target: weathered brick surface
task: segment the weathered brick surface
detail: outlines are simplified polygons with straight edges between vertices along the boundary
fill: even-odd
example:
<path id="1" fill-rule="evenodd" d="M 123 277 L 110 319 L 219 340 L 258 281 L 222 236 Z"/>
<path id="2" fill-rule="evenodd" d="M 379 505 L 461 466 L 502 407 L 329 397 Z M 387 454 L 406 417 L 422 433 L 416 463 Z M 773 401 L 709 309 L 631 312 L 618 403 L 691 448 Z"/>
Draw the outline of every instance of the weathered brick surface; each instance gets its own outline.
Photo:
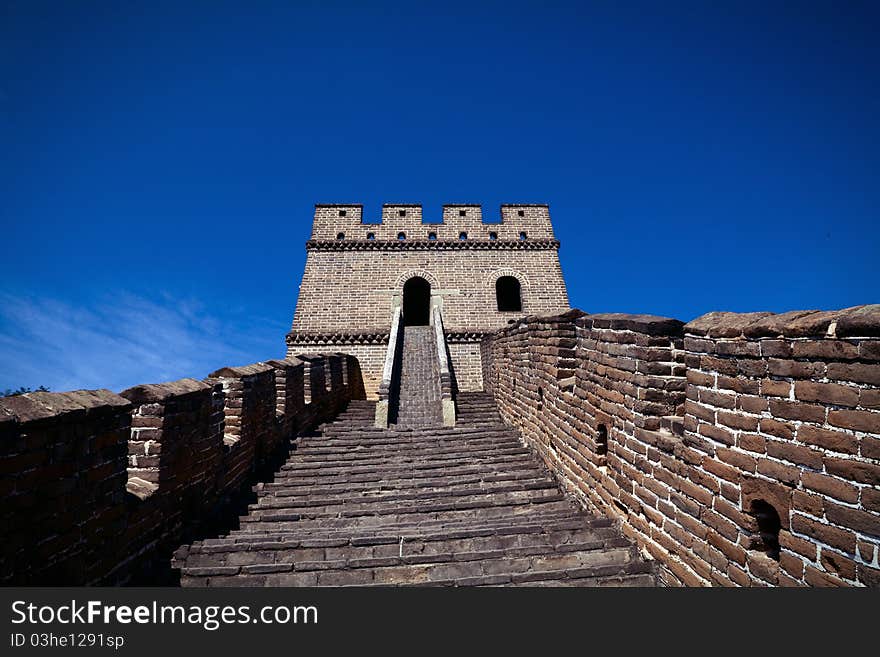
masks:
<path id="1" fill-rule="evenodd" d="M 398 428 L 412 428 L 438 426 L 442 425 L 440 374 L 438 360 L 436 356 L 437 348 L 433 326 L 410 326 L 404 328 L 399 393 L 392 418 Z"/>
<path id="2" fill-rule="evenodd" d="M 59 393 L 36 393 L 0 399 L 0 493 L 2 497 L 0 557 L 0 583 L 68 585 L 141 581 L 154 584 L 160 570 L 168 571 L 171 552 L 212 524 L 220 511 L 253 482 L 252 475 L 269 462 L 285 441 L 335 416 L 351 399 L 364 397 L 359 367 L 355 358 L 335 353 L 314 355 L 308 360 L 272 361 L 244 367 L 219 369 L 204 381 L 188 379 L 167 383 L 136 386 L 116 395 L 106 390 Z M 314 385 L 306 397 L 306 380 Z"/>
<path id="3" fill-rule="evenodd" d="M 630 534 L 663 565 L 662 581 L 678 585 L 878 585 L 880 544 L 880 417 L 879 306 L 868 306 L 839 311 L 783 313 L 711 313 L 684 326 L 672 319 L 614 315 L 528 317 L 482 341 L 485 387 L 495 395 L 504 420 L 516 426 L 572 491 L 588 504 L 598 505 L 623 521 Z M 781 519 L 779 560 L 765 554 L 753 503 L 772 505 Z"/>
<path id="4" fill-rule="evenodd" d="M 422 223 L 422 208 L 418 205 L 385 205 L 381 223 L 363 223 L 361 205 L 317 205 L 311 238 L 307 245 L 307 258 L 291 331 L 287 339 L 289 357 L 313 351 L 342 350 L 360 359 L 367 396 L 374 399 L 380 383 L 394 304 L 399 302 L 405 281 L 416 275 L 429 281 L 433 300 L 441 306 L 454 376 L 460 391 L 482 390 L 479 342 L 483 335 L 527 314 L 544 314 L 568 310 L 568 298 L 559 263 L 558 252 L 547 205 L 506 205 L 501 207 L 502 223 L 483 223 L 480 205 L 444 206 L 442 223 Z M 514 276 L 521 284 L 522 311 L 498 311 L 494 284 L 501 276 Z"/>
<path id="5" fill-rule="evenodd" d="M 127 442 L 131 432 L 130 402 L 106 390 L 62 393 L 34 393 L 0 399 L 0 528 L 0 582 L 39 585 L 91 581 L 107 566 L 106 545 L 123 531 L 125 520 L 124 499 L 126 482 Z"/>
<path id="6" fill-rule="evenodd" d="M 654 586 L 653 569 L 609 520 L 586 513 L 561 493 L 543 463 L 522 446 L 514 430 L 503 425 L 490 397 L 483 393 L 463 393 L 457 426 L 382 430 L 373 427 L 374 402 L 353 402 L 334 422 L 324 425 L 319 435 L 303 436 L 273 480 L 257 487 L 257 501 L 250 505 L 238 528 L 219 538 L 196 542 L 181 551 L 174 563 L 180 567 L 182 586 L 348 586 L 355 585 L 534 586 Z M 406 327 L 420 332 L 430 327 Z"/>

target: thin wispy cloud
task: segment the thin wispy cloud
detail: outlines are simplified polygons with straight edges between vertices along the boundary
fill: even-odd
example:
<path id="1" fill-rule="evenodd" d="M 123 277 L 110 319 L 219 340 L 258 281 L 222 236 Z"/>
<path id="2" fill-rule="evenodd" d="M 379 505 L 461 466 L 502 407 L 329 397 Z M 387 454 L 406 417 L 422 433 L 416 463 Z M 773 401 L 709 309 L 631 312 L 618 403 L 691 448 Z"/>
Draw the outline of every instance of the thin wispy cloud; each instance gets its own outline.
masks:
<path id="1" fill-rule="evenodd" d="M 114 293 L 85 306 L 50 298 L 34 298 L 0 292 L 0 389 L 46 385 L 53 391 L 102 388 L 118 391 L 137 384 L 166 381 L 186 377 L 201 378 L 219 367 L 282 357 L 284 350 L 283 336 L 288 327 L 279 321 L 250 316 L 246 311 L 226 309 L 222 320 L 198 301 L 164 296 L 150 298 L 127 292 Z"/>

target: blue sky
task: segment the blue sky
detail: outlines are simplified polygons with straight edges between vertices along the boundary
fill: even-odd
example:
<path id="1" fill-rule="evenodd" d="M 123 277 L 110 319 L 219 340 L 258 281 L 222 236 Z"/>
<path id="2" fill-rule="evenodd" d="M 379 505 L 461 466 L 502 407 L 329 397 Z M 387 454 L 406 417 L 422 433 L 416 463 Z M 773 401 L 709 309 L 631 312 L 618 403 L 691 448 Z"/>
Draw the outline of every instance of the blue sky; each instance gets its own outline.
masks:
<path id="1" fill-rule="evenodd" d="M 421 202 L 434 220 L 445 202 L 480 202 L 493 218 L 502 202 L 549 202 L 572 304 L 589 312 L 647 312 L 689 320 L 705 312 L 843 307 L 880 301 L 880 180 L 880 47 L 877 3 L 680 2 L 361 4 L 274 2 L 58 2 L 0 0 L 0 387 L 111 388 L 183 377 L 282 355 L 301 275 L 314 202 L 363 202 L 368 216 L 378 216 L 382 202 Z"/>

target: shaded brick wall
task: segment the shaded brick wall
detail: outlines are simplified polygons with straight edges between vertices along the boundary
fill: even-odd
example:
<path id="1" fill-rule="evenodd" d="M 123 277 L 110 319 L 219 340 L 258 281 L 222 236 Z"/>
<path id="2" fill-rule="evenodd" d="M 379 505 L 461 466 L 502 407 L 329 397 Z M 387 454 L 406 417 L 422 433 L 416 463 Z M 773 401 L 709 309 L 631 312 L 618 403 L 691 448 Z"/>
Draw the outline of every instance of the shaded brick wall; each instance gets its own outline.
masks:
<path id="1" fill-rule="evenodd" d="M 586 506 L 597 508 L 619 518 L 625 531 L 661 564 L 663 580 L 672 585 L 880 585 L 878 550 L 880 543 L 880 306 L 870 306 L 825 313 L 748 314 L 712 313 L 686 325 L 666 318 L 625 315 L 584 315 L 576 310 L 561 316 L 525 319 L 483 341 L 483 376 L 506 421 L 515 426 Z M 779 515 L 778 556 L 763 532 L 762 502 Z"/>
<path id="2" fill-rule="evenodd" d="M 0 399 L 0 510 L 0 581 L 33 584 L 91 581 L 99 577 L 106 566 L 105 550 L 108 540 L 115 540 L 124 527 L 127 453 L 126 443 L 130 435 L 130 402 L 106 390 L 63 393 L 37 393 Z"/>
<path id="3" fill-rule="evenodd" d="M 353 398 L 364 397 L 357 360 L 337 353 L 313 355 L 309 360 L 286 360 L 218 370 L 204 381 L 185 379 L 169 383 L 136 386 L 117 395 L 105 390 L 64 393 L 36 393 L 0 399 L 0 492 L 3 496 L 0 553 L 0 583 L 29 585 L 159 583 L 157 578 L 168 577 L 172 550 L 198 536 L 210 534 L 236 499 L 280 450 L 286 439 L 334 416 Z M 305 382 L 313 383 L 307 403 Z"/>
<path id="4" fill-rule="evenodd" d="M 483 390 L 480 342 L 448 342 L 448 351 L 455 382 L 458 390 L 467 391 L 479 391 Z"/>
<path id="5" fill-rule="evenodd" d="M 139 385 L 119 394 L 131 402 L 131 434 L 128 440 L 128 464 L 126 522 L 117 556 L 111 551 L 110 559 L 116 560 L 109 577 L 124 579 L 134 570 L 149 571 L 158 567 L 153 558 L 168 554 L 178 546 L 179 540 L 204 521 L 209 509 L 218 503 L 220 478 L 218 474 L 224 470 L 222 437 L 223 425 L 215 405 L 215 387 L 191 378 L 168 383 Z"/>
<path id="6" fill-rule="evenodd" d="M 361 205 L 316 205 L 312 238 L 307 244 L 307 259 L 288 343 L 288 357 L 321 350 L 329 345 L 359 357 L 368 396 L 375 398 L 382 371 L 394 304 L 400 302 L 405 281 L 415 275 L 429 280 L 433 300 L 441 305 L 446 335 L 471 334 L 471 344 L 450 349 L 460 390 L 481 390 L 481 381 L 477 342 L 484 332 L 495 330 L 526 314 L 547 314 L 568 310 L 568 298 L 558 258 L 559 244 L 554 237 L 547 205 L 502 205 L 502 223 L 484 224 L 480 205 L 444 206 L 443 223 L 423 224 L 421 205 L 385 205 L 381 224 L 363 224 Z M 501 276 L 513 276 L 520 281 L 523 311 L 498 311 L 495 282 Z M 467 234 L 467 240 L 459 239 L 462 232 Z M 397 240 L 401 232 L 407 239 Z M 434 232 L 436 240 L 427 239 Z"/>

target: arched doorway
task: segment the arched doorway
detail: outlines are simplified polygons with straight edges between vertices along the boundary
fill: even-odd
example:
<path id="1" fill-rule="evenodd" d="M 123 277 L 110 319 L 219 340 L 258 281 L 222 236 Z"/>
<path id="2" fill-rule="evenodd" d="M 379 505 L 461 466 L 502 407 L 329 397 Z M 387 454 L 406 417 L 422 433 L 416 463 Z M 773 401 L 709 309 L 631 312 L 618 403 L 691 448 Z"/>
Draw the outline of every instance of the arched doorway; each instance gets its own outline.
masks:
<path id="1" fill-rule="evenodd" d="M 402 313 L 405 326 L 429 325 L 431 287 L 428 281 L 420 277 L 413 277 L 406 281 L 403 288 L 403 296 Z"/>
<path id="2" fill-rule="evenodd" d="M 518 279 L 512 276 L 502 276 L 496 280 L 496 298 L 498 311 L 506 312 L 517 311 L 522 311 L 521 285 Z"/>

